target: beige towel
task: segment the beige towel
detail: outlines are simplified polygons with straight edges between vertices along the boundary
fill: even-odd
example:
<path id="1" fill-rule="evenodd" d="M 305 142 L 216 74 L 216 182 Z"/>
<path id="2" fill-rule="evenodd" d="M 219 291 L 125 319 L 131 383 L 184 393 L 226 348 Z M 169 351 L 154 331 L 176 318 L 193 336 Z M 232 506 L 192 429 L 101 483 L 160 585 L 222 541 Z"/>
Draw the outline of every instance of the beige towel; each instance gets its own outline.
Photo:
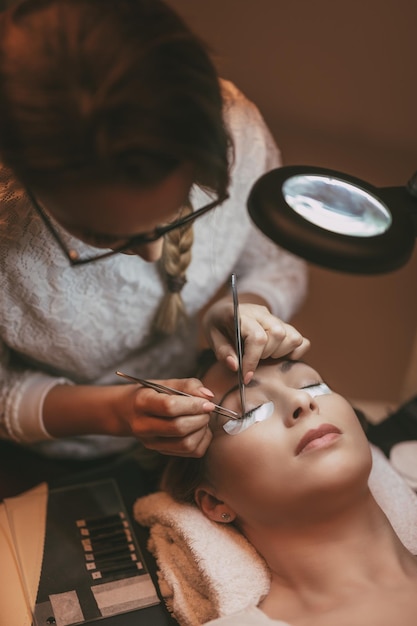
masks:
<path id="1" fill-rule="evenodd" d="M 175 503 L 167 493 L 159 492 L 137 500 L 134 506 L 134 516 L 139 523 L 150 528 L 149 548 L 157 560 L 160 589 L 168 606 L 181 626 L 197 626 L 217 617 L 229 615 L 259 603 L 269 590 L 269 575 L 265 562 L 241 534 L 231 526 L 211 522 L 196 507 Z M 372 447 L 373 467 L 369 481 L 370 488 L 376 500 L 388 517 L 394 529 L 404 544 L 412 553 L 417 554 L 417 496 L 391 466 L 380 450 Z"/>
<path id="2" fill-rule="evenodd" d="M 220 615 L 228 615 L 255 604 L 269 591 L 270 577 L 265 563 L 248 541 L 232 526 L 217 524 L 209 520 L 195 506 L 175 503 L 167 493 L 159 492 L 138 499 L 134 506 L 134 516 L 140 524 L 151 527 L 149 549 L 156 557 L 159 569 L 158 574 L 160 589 L 168 607 L 182 626 L 198 626 Z"/>
<path id="3" fill-rule="evenodd" d="M 417 554 L 417 496 L 401 475 L 395 470 L 382 452 L 377 448 L 371 446 L 373 458 L 373 466 L 369 481 L 369 487 L 375 499 L 388 518 L 397 535 L 408 550 L 413 554 Z"/>

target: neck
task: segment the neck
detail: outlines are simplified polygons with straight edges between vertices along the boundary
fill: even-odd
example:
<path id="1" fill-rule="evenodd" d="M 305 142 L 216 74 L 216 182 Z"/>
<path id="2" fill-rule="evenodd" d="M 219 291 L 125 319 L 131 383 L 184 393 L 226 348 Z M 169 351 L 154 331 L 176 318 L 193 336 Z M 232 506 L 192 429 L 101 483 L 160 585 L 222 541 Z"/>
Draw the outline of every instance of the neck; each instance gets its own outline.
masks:
<path id="1" fill-rule="evenodd" d="M 300 600 L 313 607 L 328 600 L 340 600 L 349 593 L 356 593 L 359 589 L 387 583 L 395 575 L 404 577 L 415 571 L 414 559 L 398 539 L 385 515 L 368 490 L 364 495 L 361 502 L 323 518 L 310 519 L 296 526 L 288 524 L 281 525 L 243 528 L 244 532 L 267 562 L 272 574 L 272 591 L 277 588 L 296 594 Z"/>

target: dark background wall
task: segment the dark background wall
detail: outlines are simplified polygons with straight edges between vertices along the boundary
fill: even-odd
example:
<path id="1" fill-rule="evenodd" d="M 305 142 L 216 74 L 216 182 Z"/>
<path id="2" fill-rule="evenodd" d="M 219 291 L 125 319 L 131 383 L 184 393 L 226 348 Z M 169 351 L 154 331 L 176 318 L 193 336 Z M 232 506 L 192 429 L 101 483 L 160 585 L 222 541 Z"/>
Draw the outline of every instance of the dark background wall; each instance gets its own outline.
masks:
<path id="1" fill-rule="evenodd" d="M 285 163 L 318 165 L 344 171 L 378 186 L 403 185 L 417 168 L 417 3 L 413 0 L 290 0 L 168 0 L 212 47 L 221 76 L 234 81 L 260 108 L 281 149 Z M 393 273 L 376 277 L 362 277 L 336 273 L 311 266 L 310 297 L 293 322 L 313 341 L 309 359 L 344 393 L 351 397 L 395 401 L 402 397 L 408 365 L 412 355 L 417 316 L 417 251 L 407 266 Z"/>

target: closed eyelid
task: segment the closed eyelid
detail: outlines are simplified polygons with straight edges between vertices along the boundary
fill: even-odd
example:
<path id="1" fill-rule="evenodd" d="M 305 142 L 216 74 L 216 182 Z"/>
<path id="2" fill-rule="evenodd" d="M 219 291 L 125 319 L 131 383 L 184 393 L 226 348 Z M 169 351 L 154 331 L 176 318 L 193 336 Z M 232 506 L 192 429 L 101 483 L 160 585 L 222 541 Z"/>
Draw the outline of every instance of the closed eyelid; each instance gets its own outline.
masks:
<path id="1" fill-rule="evenodd" d="M 318 386 L 319 385 L 324 384 L 324 381 L 320 381 L 322 380 L 303 385 L 299 388 L 304 389 L 306 389 Z"/>
<path id="2" fill-rule="evenodd" d="M 313 398 L 318 396 L 330 394 L 332 393 L 332 391 L 325 382 L 321 382 L 317 383 L 303 387 L 301 388 L 304 390 Z"/>
<path id="3" fill-rule="evenodd" d="M 230 395 L 239 390 L 239 385 L 237 384 L 227 390 L 223 396 L 219 401 L 218 405 L 223 405 L 224 402 Z M 247 388 L 256 387 L 260 385 L 260 383 L 257 379 L 253 379 L 244 387 Z"/>

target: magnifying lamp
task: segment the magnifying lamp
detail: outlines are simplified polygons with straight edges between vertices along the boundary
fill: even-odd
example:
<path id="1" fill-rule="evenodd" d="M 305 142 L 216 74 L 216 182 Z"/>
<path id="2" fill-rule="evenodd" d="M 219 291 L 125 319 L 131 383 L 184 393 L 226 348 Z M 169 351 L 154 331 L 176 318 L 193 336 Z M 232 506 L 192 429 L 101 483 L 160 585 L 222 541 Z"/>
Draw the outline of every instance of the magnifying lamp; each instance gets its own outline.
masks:
<path id="1" fill-rule="evenodd" d="M 411 256 L 417 234 L 417 172 L 405 187 L 377 188 L 362 180 L 334 170 L 311 166 L 285 166 L 271 171 L 260 178 L 253 187 L 248 198 L 248 211 L 253 221 L 269 238 L 282 247 L 307 260 L 327 268 L 353 273 L 376 274 L 391 271 L 404 265 Z"/>

